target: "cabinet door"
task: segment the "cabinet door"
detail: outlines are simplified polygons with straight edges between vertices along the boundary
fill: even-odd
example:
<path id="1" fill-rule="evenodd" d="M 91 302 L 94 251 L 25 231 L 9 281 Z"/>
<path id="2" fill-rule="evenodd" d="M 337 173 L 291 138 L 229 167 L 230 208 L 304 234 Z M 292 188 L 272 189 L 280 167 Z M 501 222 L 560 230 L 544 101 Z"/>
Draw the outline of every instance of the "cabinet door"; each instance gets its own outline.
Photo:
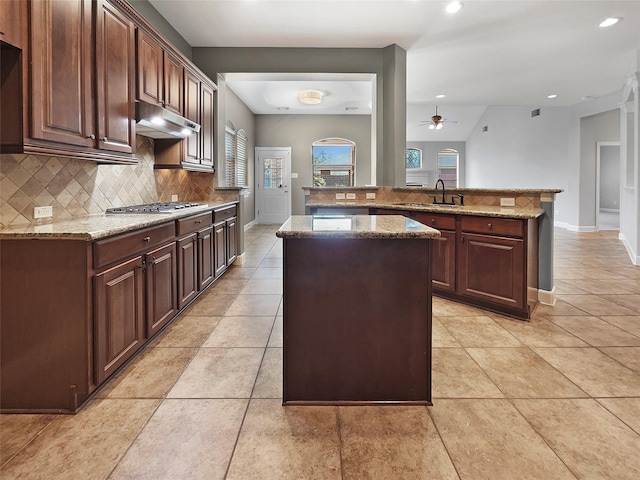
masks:
<path id="1" fill-rule="evenodd" d="M 142 30 L 138 28 L 137 37 L 137 99 L 156 105 L 162 105 L 163 95 L 163 50 L 159 44 Z"/>
<path id="2" fill-rule="evenodd" d="M 186 118 L 200 124 L 201 98 L 201 94 L 200 79 L 192 72 L 185 68 L 185 100 L 184 109 Z M 201 140 L 202 133 L 189 135 L 185 140 L 185 162 L 194 163 L 199 164 L 200 160 Z"/>
<path id="3" fill-rule="evenodd" d="M 0 3 L 0 40 L 18 48 L 23 48 L 24 5 L 27 3 L 22 0 L 2 0 Z"/>
<path id="4" fill-rule="evenodd" d="M 146 275 L 147 309 L 146 315 L 147 321 L 147 338 L 152 336 L 176 315 L 178 309 L 177 300 L 177 277 L 176 254 L 176 242 L 171 243 L 147 253 L 146 258 Z"/>
<path id="5" fill-rule="evenodd" d="M 201 115 L 201 143 L 200 163 L 209 166 L 213 166 L 214 162 L 214 90 L 208 85 L 202 82 L 201 97 L 202 106 Z"/>
<path id="6" fill-rule="evenodd" d="M 432 240 L 432 257 L 431 261 L 432 281 L 434 290 L 442 290 L 454 292 L 456 287 L 455 277 L 456 265 L 456 235 L 455 231 L 441 231 L 441 236 Z"/>
<path id="7" fill-rule="evenodd" d="M 215 264 L 215 276 L 217 277 L 225 271 L 227 266 L 226 255 L 227 257 L 226 222 L 221 222 L 213 225 L 214 230 Z"/>
<path id="8" fill-rule="evenodd" d="M 99 0 L 96 4 L 97 11 L 96 22 L 96 55 L 98 142 L 98 148 L 118 152 L 131 153 L 135 152 L 135 126 L 134 122 L 135 90 L 135 40 L 134 36 L 135 30 L 133 23 L 105 0 Z"/>
<path id="9" fill-rule="evenodd" d="M 29 62 L 31 75 L 30 101 L 31 117 L 31 138 L 90 148 L 94 146 L 97 133 L 94 129 L 93 105 L 92 32 L 92 0 L 40 0 L 31 3 L 31 58 Z"/>
<path id="10" fill-rule="evenodd" d="M 237 224 L 235 217 L 226 221 L 227 247 L 227 266 L 231 265 L 237 256 L 237 251 L 236 226 Z"/>
<path id="11" fill-rule="evenodd" d="M 178 308 L 181 309 L 192 300 L 197 295 L 199 282 L 198 277 L 197 232 L 190 235 L 177 241 L 178 257 Z"/>
<path id="12" fill-rule="evenodd" d="M 495 303 L 521 309 L 525 308 L 525 265 L 524 244 L 523 240 L 487 235 L 469 234 L 462 232 L 459 248 L 459 262 L 458 293 Z"/>
<path id="13" fill-rule="evenodd" d="M 183 66 L 179 59 L 165 51 L 164 54 L 164 107 L 180 115 L 183 115 L 183 89 L 184 85 L 183 70 Z"/>
<path id="14" fill-rule="evenodd" d="M 214 267 L 214 245 L 213 226 L 210 226 L 199 231 L 198 232 L 198 240 L 199 244 L 198 253 L 198 272 L 199 290 L 202 290 L 208 286 L 214 279 L 215 272 Z"/>
<path id="15" fill-rule="evenodd" d="M 95 276 L 95 312 L 96 320 L 95 343 L 95 368 L 96 384 L 100 383 L 111 374 L 138 350 L 144 344 L 144 319 L 143 258 L 139 256 Z"/>

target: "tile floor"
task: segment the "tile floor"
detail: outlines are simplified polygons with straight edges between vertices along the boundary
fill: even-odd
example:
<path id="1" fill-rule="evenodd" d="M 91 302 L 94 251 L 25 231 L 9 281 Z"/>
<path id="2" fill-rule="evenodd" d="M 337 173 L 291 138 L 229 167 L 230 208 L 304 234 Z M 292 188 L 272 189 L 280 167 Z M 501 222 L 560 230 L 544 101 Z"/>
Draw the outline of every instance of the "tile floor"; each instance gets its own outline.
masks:
<path id="1" fill-rule="evenodd" d="M 555 276 L 558 299 L 556 306 L 540 306 L 529 323 L 436 298 L 433 305 L 433 407 L 281 407 L 282 322 L 281 247 L 271 226 L 257 226 L 247 232 L 245 264 L 233 267 L 206 295 L 100 391 L 77 415 L 1 415 L 1 479 L 27 478 L 32 479 L 336 479 L 636 479 L 640 477 L 640 268 L 632 266 L 614 232 L 586 233 L 556 232 Z"/>

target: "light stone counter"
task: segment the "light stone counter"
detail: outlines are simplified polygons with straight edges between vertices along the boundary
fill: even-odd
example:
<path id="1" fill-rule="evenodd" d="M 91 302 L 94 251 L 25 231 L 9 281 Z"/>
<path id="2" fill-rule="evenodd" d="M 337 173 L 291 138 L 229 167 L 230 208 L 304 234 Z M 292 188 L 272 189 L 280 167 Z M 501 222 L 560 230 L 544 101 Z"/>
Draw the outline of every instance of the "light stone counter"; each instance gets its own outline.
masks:
<path id="1" fill-rule="evenodd" d="M 232 200 L 232 202 L 208 203 L 200 206 L 183 209 L 173 213 L 133 214 L 99 214 L 80 217 L 74 219 L 42 224 L 31 224 L 7 227 L 0 229 L 0 239 L 36 238 L 59 239 L 94 240 L 143 228 L 164 223 L 173 220 L 231 205 L 238 203 Z"/>
<path id="2" fill-rule="evenodd" d="M 290 217 L 275 234 L 281 238 L 343 238 L 392 239 L 421 239 L 436 238 L 440 236 L 439 231 L 408 218 L 398 215 L 305 215 Z"/>

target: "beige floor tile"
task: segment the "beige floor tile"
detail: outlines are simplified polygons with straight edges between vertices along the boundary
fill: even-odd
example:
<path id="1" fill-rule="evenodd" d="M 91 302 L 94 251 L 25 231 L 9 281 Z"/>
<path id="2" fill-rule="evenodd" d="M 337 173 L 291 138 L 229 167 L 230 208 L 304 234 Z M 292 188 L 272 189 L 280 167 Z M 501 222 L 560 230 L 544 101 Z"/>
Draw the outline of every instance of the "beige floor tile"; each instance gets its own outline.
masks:
<path id="1" fill-rule="evenodd" d="M 262 362 L 252 394 L 252 398 L 261 398 L 282 399 L 283 369 L 283 353 L 282 348 L 267 348 Z"/>
<path id="2" fill-rule="evenodd" d="M 549 316 L 548 319 L 593 346 L 640 346 L 640 337 L 634 335 L 627 332 L 596 317 L 590 316 Z"/>
<path id="3" fill-rule="evenodd" d="M 274 323 L 269 339 L 268 343 L 268 347 L 283 347 L 283 316 L 277 316 Z"/>
<path id="4" fill-rule="evenodd" d="M 640 478 L 640 436 L 623 423 L 594 400 L 588 399 L 569 399 L 557 400 L 516 400 L 514 404 L 571 470 L 580 478 L 628 480 Z"/>
<path id="5" fill-rule="evenodd" d="M 632 293 L 624 288 L 627 283 L 614 280 L 603 281 L 602 279 L 593 279 L 575 279 L 565 280 L 564 282 L 572 285 L 576 287 L 576 291 L 559 291 L 556 287 L 556 294 L 582 294 L 586 293 L 593 294 L 609 294 Z"/>
<path id="6" fill-rule="evenodd" d="M 269 267 L 262 267 L 257 269 L 251 279 L 280 279 L 282 282 L 283 274 L 283 268 Z"/>
<path id="7" fill-rule="evenodd" d="M 23 448 L 47 426 L 52 421 L 56 418 L 56 415 L 36 414 L 24 414 L 18 415 L 8 414 L 0 415 L 0 466 L 7 462 Z"/>
<path id="8" fill-rule="evenodd" d="M 255 272 L 257 267 L 238 266 L 234 265 L 234 266 L 228 269 L 224 274 L 224 278 L 229 279 L 250 279 Z"/>
<path id="9" fill-rule="evenodd" d="M 255 268 L 259 266 L 262 262 L 264 260 L 264 256 L 260 256 L 262 257 L 252 258 L 243 258 L 242 260 L 242 264 L 239 265 L 239 267 L 244 268 Z"/>
<path id="10" fill-rule="evenodd" d="M 603 320 L 624 330 L 637 336 L 640 336 L 640 315 L 635 316 L 598 316 Z"/>
<path id="11" fill-rule="evenodd" d="M 534 348 L 533 350 L 545 360 L 566 376 L 579 387 L 591 396 L 603 397 L 640 396 L 640 375 L 623 366 L 595 348 Z"/>
<path id="12" fill-rule="evenodd" d="M 57 417 L 25 448 L 21 451 L 0 470 L 0 479 L 16 479 L 21 478 L 55 480 L 81 479 L 86 480 L 100 480 L 105 479 L 124 454 L 158 406 L 161 400 L 123 400 L 100 399 L 90 401 L 87 406 L 76 415 L 66 415 Z"/>
<path id="13" fill-rule="evenodd" d="M 283 407 L 280 400 L 253 399 L 250 403 L 228 473 L 227 480 L 268 479 L 280 479 L 303 480 L 310 479 L 341 480 L 340 445 L 335 407 Z"/>
<path id="14" fill-rule="evenodd" d="M 474 317 L 439 317 L 440 321 L 456 340 L 464 347 L 510 347 L 521 346 L 520 341 L 488 316 L 476 316 Z"/>
<path id="15" fill-rule="evenodd" d="M 225 314 L 228 316 L 268 316 L 275 317 L 278 311 L 278 308 L 282 298 L 282 295 L 238 295 Z"/>
<path id="16" fill-rule="evenodd" d="M 504 396 L 499 389 L 463 348 L 432 348 L 432 395 L 434 399 L 439 398 L 503 398 Z"/>
<path id="17" fill-rule="evenodd" d="M 247 400 L 226 399 L 222 400 L 198 399 L 166 400 L 162 403 L 109 478 L 109 480 L 183 479 L 196 480 L 207 480 L 224 479 L 247 405 Z"/>
<path id="18" fill-rule="evenodd" d="M 563 295 L 557 297 L 590 315 L 634 315 L 638 313 L 631 310 L 602 296 L 590 295 Z M 551 313 L 548 315 L 562 315 L 564 314 Z"/>
<path id="19" fill-rule="evenodd" d="M 394 406 L 378 406 L 376 407 L 342 407 L 338 409 L 342 447 L 342 463 L 344 480 L 413 479 L 459 479 L 426 408 Z"/>
<path id="20" fill-rule="evenodd" d="M 283 264 L 283 258 L 265 258 L 258 266 L 262 268 L 266 267 L 277 268 L 282 268 Z"/>
<path id="21" fill-rule="evenodd" d="M 508 398 L 551 398 L 574 397 L 586 397 L 586 394 L 557 370 L 528 348 L 470 348 L 466 350 L 482 369 L 504 394 Z"/>
<path id="22" fill-rule="evenodd" d="M 600 398 L 596 400 L 627 425 L 640 435 L 640 398 L 636 397 L 637 398 Z"/>
<path id="23" fill-rule="evenodd" d="M 429 410 L 446 448 L 456 468 L 461 480 L 507 480 L 522 479 L 559 480 L 568 479 L 575 480 L 574 476 L 513 406 L 510 401 L 497 399 L 489 400 L 438 400 Z"/>
<path id="24" fill-rule="evenodd" d="M 538 304 L 537 308 L 535 309 L 534 316 L 541 316 L 545 317 L 551 315 L 585 315 L 584 311 L 569 304 L 560 298 L 556 300 L 555 306 L 550 305 Z"/>
<path id="25" fill-rule="evenodd" d="M 544 317 L 540 316 L 536 316 L 528 322 L 494 315 L 492 317 L 497 323 L 508 331 L 521 342 L 527 346 L 550 347 L 556 346 L 561 347 L 568 347 L 589 346 L 587 344 L 575 336 Z"/>
<path id="26" fill-rule="evenodd" d="M 449 332 L 439 320 L 435 316 L 432 319 L 432 347 L 460 347 L 459 343 Z"/>
<path id="27" fill-rule="evenodd" d="M 182 374 L 167 396 L 169 398 L 249 398 L 253 387 L 264 352 L 264 348 L 202 348 Z"/>
<path id="28" fill-rule="evenodd" d="M 239 293 L 249 280 L 248 278 L 228 278 L 225 274 L 225 276 L 216 282 L 212 288 L 211 291 L 216 294 L 229 294 L 236 295 Z"/>
<path id="29" fill-rule="evenodd" d="M 244 287 L 240 293 L 241 294 L 275 294 L 280 295 L 283 291 L 283 283 L 281 279 L 265 279 L 252 277 Z"/>
<path id="30" fill-rule="evenodd" d="M 149 347 L 171 347 L 186 348 L 188 347 L 199 348 L 210 335 L 218 323 L 221 317 L 217 317 L 185 315 L 179 318 L 156 338 L 149 343 Z"/>
<path id="31" fill-rule="evenodd" d="M 432 303 L 432 315 L 440 317 L 452 317 L 464 316 L 468 317 L 475 316 L 486 315 L 486 312 L 479 308 L 466 305 L 442 298 L 434 296 Z"/>
<path id="32" fill-rule="evenodd" d="M 192 348 L 151 348 L 146 350 L 129 365 L 106 383 L 96 396 L 98 398 L 164 398 L 174 385 L 189 363 L 197 355 L 198 349 Z"/>
<path id="33" fill-rule="evenodd" d="M 587 294 L 587 291 L 577 287 L 574 280 L 566 280 L 554 279 L 554 286 L 556 294 Z"/>
<path id="34" fill-rule="evenodd" d="M 233 294 L 222 294 L 218 293 L 213 289 L 195 302 L 193 306 L 188 311 L 188 315 L 195 316 L 223 316 L 234 301 L 237 295 Z"/>
<path id="35" fill-rule="evenodd" d="M 208 339 L 204 342 L 203 347 L 266 347 L 274 321 L 274 317 L 223 317 Z"/>
<path id="36" fill-rule="evenodd" d="M 598 349 L 622 364 L 640 374 L 640 347 L 603 347 Z"/>
<path id="37" fill-rule="evenodd" d="M 609 294 L 605 295 L 601 295 L 601 297 L 607 300 L 612 302 L 613 304 L 618 305 L 631 311 L 630 315 L 636 315 L 640 314 L 640 294 L 618 295 L 612 295 Z M 601 313 L 604 315 L 615 315 L 619 313 L 611 311 L 611 312 Z M 623 315 L 627 315 L 624 312 Z"/>

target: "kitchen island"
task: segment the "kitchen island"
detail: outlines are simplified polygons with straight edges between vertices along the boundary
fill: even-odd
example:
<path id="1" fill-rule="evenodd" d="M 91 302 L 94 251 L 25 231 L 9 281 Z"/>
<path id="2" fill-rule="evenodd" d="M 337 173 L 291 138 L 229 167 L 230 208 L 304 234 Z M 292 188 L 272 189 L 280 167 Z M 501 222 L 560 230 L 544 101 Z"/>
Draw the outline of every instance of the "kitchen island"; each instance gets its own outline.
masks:
<path id="1" fill-rule="evenodd" d="M 431 241 L 441 235 L 438 231 L 399 215 L 320 215 L 316 216 L 292 216 L 276 234 L 283 239 L 284 265 L 284 342 L 283 405 L 431 404 Z"/>

